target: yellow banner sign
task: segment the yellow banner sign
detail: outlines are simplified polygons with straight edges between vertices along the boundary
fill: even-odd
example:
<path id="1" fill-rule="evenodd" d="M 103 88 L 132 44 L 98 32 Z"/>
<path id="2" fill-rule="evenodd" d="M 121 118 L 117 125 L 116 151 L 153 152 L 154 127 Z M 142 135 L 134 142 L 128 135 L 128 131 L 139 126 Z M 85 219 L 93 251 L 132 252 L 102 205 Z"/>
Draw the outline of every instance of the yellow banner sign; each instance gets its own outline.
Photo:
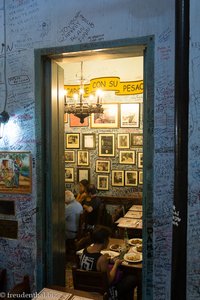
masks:
<path id="1" fill-rule="evenodd" d="M 89 95 L 94 94 L 99 88 L 103 91 L 115 91 L 115 94 L 120 96 L 123 95 L 131 95 L 142 94 L 143 92 L 143 80 L 135 81 L 126 81 L 120 82 L 120 78 L 118 77 L 101 77 L 97 78 L 91 79 L 89 84 L 84 84 L 84 97 L 88 97 Z M 68 97 L 73 97 L 73 94 L 78 93 L 79 93 L 80 85 L 65 85 L 65 90 L 66 88 Z"/>

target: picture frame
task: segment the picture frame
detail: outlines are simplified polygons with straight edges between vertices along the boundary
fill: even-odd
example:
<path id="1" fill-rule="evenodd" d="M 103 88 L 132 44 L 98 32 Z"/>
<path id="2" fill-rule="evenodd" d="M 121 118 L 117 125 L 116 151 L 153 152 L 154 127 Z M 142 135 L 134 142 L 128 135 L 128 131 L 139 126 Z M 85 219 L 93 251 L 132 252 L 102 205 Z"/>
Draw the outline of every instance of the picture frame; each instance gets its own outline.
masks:
<path id="1" fill-rule="evenodd" d="M 136 157 L 135 152 L 135 150 L 121 150 L 119 153 L 119 163 L 122 164 L 132 164 L 130 165 L 136 164 L 136 160 L 135 155 Z"/>
<path id="2" fill-rule="evenodd" d="M 75 151 L 73 150 L 65 150 L 65 162 L 68 163 L 74 163 L 75 161 Z"/>
<path id="3" fill-rule="evenodd" d="M 65 182 L 67 183 L 74 182 L 74 168 L 72 167 L 66 167 L 65 170 Z"/>
<path id="4" fill-rule="evenodd" d="M 143 185 L 143 171 L 139 171 L 138 174 L 138 183 L 139 185 Z"/>
<path id="5" fill-rule="evenodd" d="M 130 145 L 131 149 L 133 147 L 142 147 L 143 145 L 143 134 L 141 133 L 136 134 L 134 133 L 130 133 Z"/>
<path id="6" fill-rule="evenodd" d="M 82 123 L 80 122 L 80 118 L 79 118 L 76 116 L 72 114 L 69 114 L 69 123 L 70 127 L 88 127 L 89 125 L 89 117 L 84 118 L 84 122 Z"/>
<path id="7" fill-rule="evenodd" d="M 82 136 L 82 149 L 95 149 L 96 147 L 96 134 L 94 133 L 83 133 Z"/>
<path id="8" fill-rule="evenodd" d="M 90 181 L 90 168 L 77 168 L 77 180 L 78 184 L 81 180 L 85 179 L 89 181 Z"/>
<path id="9" fill-rule="evenodd" d="M 139 128 L 140 126 L 140 103 L 122 103 L 120 107 L 120 127 L 124 128 L 128 127 L 135 128 Z"/>
<path id="10" fill-rule="evenodd" d="M 66 138 L 66 149 L 79 149 L 80 147 L 80 133 L 67 133 L 65 134 Z"/>
<path id="11" fill-rule="evenodd" d="M 143 152 L 138 152 L 137 155 L 137 164 L 138 168 L 143 168 Z"/>
<path id="12" fill-rule="evenodd" d="M 130 148 L 130 138 L 129 133 L 118 133 L 117 136 L 117 145 L 118 149 L 125 149 Z"/>
<path id="13" fill-rule="evenodd" d="M 137 186 L 138 184 L 138 171 L 130 170 L 125 170 L 125 186 Z"/>
<path id="14" fill-rule="evenodd" d="M 109 184 L 108 186 L 109 176 L 107 175 L 98 175 L 97 178 L 97 189 L 100 190 L 109 190 Z"/>
<path id="15" fill-rule="evenodd" d="M 124 186 L 124 171 L 122 170 L 112 170 L 112 186 Z"/>
<path id="16" fill-rule="evenodd" d="M 91 128 L 119 128 L 119 105 L 116 103 L 104 103 L 102 105 L 104 112 L 99 114 L 91 114 L 90 124 Z"/>
<path id="17" fill-rule="evenodd" d="M 98 160 L 97 158 L 96 162 L 96 166 L 95 171 L 98 173 L 110 173 L 110 168 L 111 164 L 110 160 Z"/>
<path id="18" fill-rule="evenodd" d="M 78 150 L 77 153 L 77 165 L 80 166 L 88 166 L 89 164 L 89 152 L 85 150 Z"/>
<path id="19" fill-rule="evenodd" d="M 68 113 L 64 113 L 64 123 L 68 123 Z"/>
<path id="20" fill-rule="evenodd" d="M 27 151 L 0 151 L 0 193 L 30 194 L 32 191 L 32 165 L 31 152 Z"/>
<path id="21" fill-rule="evenodd" d="M 101 158 L 101 156 L 108 157 L 114 157 L 115 155 L 115 134 L 113 133 L 100 133 L 99 136 L 99 153 L 98 153 Z"/>

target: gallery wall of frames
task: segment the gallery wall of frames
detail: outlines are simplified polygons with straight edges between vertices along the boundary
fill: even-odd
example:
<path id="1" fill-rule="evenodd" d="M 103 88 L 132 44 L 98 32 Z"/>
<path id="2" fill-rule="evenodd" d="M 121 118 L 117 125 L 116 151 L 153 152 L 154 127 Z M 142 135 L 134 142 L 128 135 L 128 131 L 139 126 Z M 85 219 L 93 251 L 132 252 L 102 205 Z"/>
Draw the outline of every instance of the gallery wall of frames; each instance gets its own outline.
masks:
<path id="1" fill-rule="evenodd" d="M 78 186 L 78 182 L 83 179 L 87 179 L 96 186 L 100 195 L 124 196 L 128 196 L 135 192 L 141 192 L 143 184 L 143 105 L 141 95 L 140 96 L 141 101 L 130 103 L 107 103 L 103 104 L 104 114 L 94 114 L 84 119 L 84 123 L 80 124 L 80 119 L 71 114 L 64 114 L 65 134 L 65 187 L 76 193 Z"/>

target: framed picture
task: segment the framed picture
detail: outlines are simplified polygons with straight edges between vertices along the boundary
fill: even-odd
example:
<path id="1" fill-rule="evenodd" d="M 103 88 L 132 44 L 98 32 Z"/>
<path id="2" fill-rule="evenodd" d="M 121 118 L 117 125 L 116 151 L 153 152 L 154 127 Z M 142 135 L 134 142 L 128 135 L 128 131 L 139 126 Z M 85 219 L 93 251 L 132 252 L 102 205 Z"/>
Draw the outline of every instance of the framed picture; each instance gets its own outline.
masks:
<path id="1" fill-rule="evenodd" d="M 119 163 L 122 164 L 134 164 L 136 163 L 135 158 L 135 151 L 133 150 L 126 151 L 124 150 L 125 151 L 120 151 L 119 156 Z"/>
<path id="2" fill-rule="evenodd" d="M 137 155 L 137 164 L 138 168 L 143 168 L 143 152 L 138 152 Z"/>
<path id="3" fill-rule="evenodd" d="M 78 150 L 77 155 L 77 165 L 82 166 L 88 166 L 89 164 L 89 152 L 87 151 L 82 150 Z"/>
<path id="4" fill-rule="evenodd" d="M 77 171 L 77 182 L 79 182 L 84 179 L 88 179 L 86 180 L 90 181 L 90 169 L 88 168 L 78 168 Z"/>
<path id="5" fill-rule="evenodd" d="M 95 149 L 96 147 L 96 137 L 95 133 L 83 133 L 82 136 L 82 148 L 85 149 Z"/>
<path id="6" fill-rule="evenodd" d="M 143 183 L 143 171 L 139 171 L 138 174 L 138 181 L 139 185 L 142 185 Z"/>
<path id="7" fill-rule="evenodd" d="M 117 136 L 117 145 L 119 149 L 125 149 L 130 147 L 129 133 L 119 133 Z"/>
<path id="8" fill-rule="evenodd" d="M 99 156 L 115 156 L 114 146 L 115 144 L 115 135 L 112 133 L 107 133 L 101 134 L 100 132 L 99 137 Z"/>
<path id="9" fill-rule="evenodd" d="M 143 145 L 143 134 L 135 134 L 131 133 L 130 136 L 130 147 L 142 147 Z"/>
<path id="10" fill-rule="evenodd" d="M 100 190 L 108 190 L 108 184 L 109 176 L 107 175 L 98 175 L 97 178 L 97 189 Z"/>
<path id="11" fill-rule="evenodd" d="M 64 123 L 67 123 L 68 121 L 68 114 L 66 113 L 64 113 Z"/>
<path id="12" fill-rule="evenodd" d="M 123 103 L 125 104 L 121 104 L 121 108 L 120 113 L 121 117 L 120 118 L 120 126 L 123 127 L 139 128 L 140 124 L 140 104 L 138 103 L 133 103 L 129 104 Z"/>
<path id="13" fill-rule="evenodd" d="M 65 170 L 65 182 L 70 183 L 70 182 L 74 182 L 74 168 L 70 167 L 66 167 Z"/>
<path id="14" fill-rule="evenodd" d="M 110 173 L 110 164 L 111 164 L 109 160 L 96 160 L 96 172 L 99 173 Z"/>
<path id="15" fill-rule="evenodd" d="M 66 150 L 65 153 L 65 162 L 70 163 L 76 162 L 75 161 L 75 151 L 71 150 Z"/>
<path id="16" fill-rule="evenodd" d="M 66 133 L 66 148 L 69 149 L 76 149 L 80 148 L 80 133 Z"/>
<path id="17" fill-rule="evenodd" d="M 91 115 L 91 124 L 90 122 L 91 128 L 118 128 L 119 126 L 119 108 L 118 104 L 103 104 L 102 106 L 104 110 L 105 111 L 101 114 L 96 113 Z"/>
<path id="18" fill-rule="evenodd" d="M 138 172 L 136 171 L 132 171 L 126 170 L 125 173 L 125 186 L 137 186 L 138 184 Z"/>
<path id="19" fill-rule="evenodd" d="M 124 186 L 124 171 L 120 170 L 112 170 L 112 186 Z"/>
<path id="20" fill-rule="evenodd" d="M 31 193 L 32 189 L 32 168 L 31 153 L 29 152 L 21 151 L 17 152 L 13 151 L 7 151 L 3 152 L 0 152 L 0 193 L 7 193 L 12 194 L 10 193 L 21 194 L 27 194 Z"/>
<path id="21" fill-rule="evenodd" d="M 80 118 L 79 118 L 76 116 L 72 114 L 70 114 L 69 117 L 69 123 L 70 127 L 88 127 L 89 125 L 89 117 L 84 118 L 84 122 L 82 123 L 80 122 Z"/>

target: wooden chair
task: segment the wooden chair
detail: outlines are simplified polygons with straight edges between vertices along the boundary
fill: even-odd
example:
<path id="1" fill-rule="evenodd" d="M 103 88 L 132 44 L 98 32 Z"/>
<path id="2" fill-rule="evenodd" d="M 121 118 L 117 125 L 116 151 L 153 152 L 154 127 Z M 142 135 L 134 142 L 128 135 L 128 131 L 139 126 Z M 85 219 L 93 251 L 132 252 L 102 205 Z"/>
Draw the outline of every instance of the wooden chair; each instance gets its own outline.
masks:
<path id="1" fill-rule="evenodd" d="M 25 275 L 22 282 L 17 284 L 9 291 L 8 296 L 6 299 L 8 299 L 12 298 L 12 300 L 16 300 L 31 299 L 30 294 L 30 285 L 29 276 L 27 275 Z"/>
<path id="2" fill-rule="evenodd" d="M 103 295 L 103 299 L 108 299 L 108 290 L 109 288 L 107 274 L 108 273 L 104 272 L 88 271 L 76 268 L 77 267 L 72 267 L 72 273 L 74 289 L 81 290 L 98 293 L 102 295 Z"/>

